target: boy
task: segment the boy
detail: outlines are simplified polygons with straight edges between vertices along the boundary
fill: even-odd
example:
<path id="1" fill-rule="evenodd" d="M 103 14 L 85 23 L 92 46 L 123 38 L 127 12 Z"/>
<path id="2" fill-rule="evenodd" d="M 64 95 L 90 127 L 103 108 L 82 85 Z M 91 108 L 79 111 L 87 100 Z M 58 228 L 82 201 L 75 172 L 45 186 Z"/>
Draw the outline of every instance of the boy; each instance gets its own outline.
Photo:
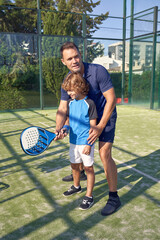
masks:
<path id="1" fill-rule="evenodd" d="M 79 208 L 83 210 L 89 209 L 94 203 L 92 193 L 95 180 L 94 167 L 93 169 L 94 157 L 94 145 L 89 145 L 87 139 L 89 136 L 89 131 L 91 126 L 93 129 L 96 124 L 97 114 L 96 107 L 93 101 L 87 97 L 88 92 L 89 90 L 89 86 L 85 80 L 80 73 L 70 73 L 65 79 L 61 87 L 67 92 L 71 99 L 68 102 L 67 119 L 64 126 L 63 125 L 62 131 L 69 130 L 70 128 L 70 149 L 69 151 L 70 155 L 70 159 L 73 175 L 73 179 L 74 183 L 68 191 L 64 192 L 64 196 L 69 196 L 73 194 L 81 192 L 80 179 L 80 173 L 79 166 L 82 161 L 87 175 L 87 191 L 85 196 Z"/>

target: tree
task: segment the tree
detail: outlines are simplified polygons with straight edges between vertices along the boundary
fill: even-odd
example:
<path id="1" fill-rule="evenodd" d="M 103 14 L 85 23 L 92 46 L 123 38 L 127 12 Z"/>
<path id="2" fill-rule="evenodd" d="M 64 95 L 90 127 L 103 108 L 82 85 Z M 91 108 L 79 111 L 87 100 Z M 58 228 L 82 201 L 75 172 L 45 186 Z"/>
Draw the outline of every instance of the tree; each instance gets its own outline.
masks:
<path id="1" fill-rule="evenodd" d="M 60 58 L 60 46 L 66 41 L 74 41 L 82 51 L 83 41 L 82 35 L 84 34 L 83 29 L 84 19 L 86 19 L 86 39 L 92 36 L 94 32 L 98 29 L 100 24 L 108 17 L 108 11 L 104 15 L 93 17 L 85 14 L 92 13 L 93 9 L 100 4 L 100 0 L 94 3 L 90 0 L 39 0 L 40 2 L 41 14 L 42 61 L 42 68 L 44 81 L 44 85 L 49 91 L 53 92 L 58 101 L 60 98 L 60 87 L 62 80 L 68 71 L 65 66 L 62 65 Z M 0 31 L 5 32 L 10 32 L 31 33 L 38 34 L 37 21 L 38 21 L 37 14 L 37 0 L 28 0 L 1 0 L 0 15 Z M 10 71 L 8 78 L 11 85 L 19 87 L 20 81 L 20 75 L 23 80 L 23 87 L 28 85 L 24 83 L 29 83 L 35 79 L 32 66 L 35 65 L 35 70 L 37 70 L 37 62 L 33 59 L 37 56 L 33 54 L 37 51 L 37 46 L 34 40 L 27 36 L 26 34 L 25 36 L 15 41 L 12 37 L 10 46 L 11 52 L 12 52 L 8 59 L 12 59 L 10 66 Z M 92 61 L 95 57 L 103 55 L 104 49 L 99 43 L 93 44 L 93 40 L 87 40 L 88 61 Z M 23 42 L 28 45 L 28 52 L 24 50 Z M 1 51 L 5 54 L 5 46 Z M 2 66 L 6 60 L 4 55 Z M 32 58 L 32 63 L 27 62 Z M 24 61 L 20 59 L 24 57 Z M 26 71 L 30 71 L 28 75 Z M 30 76 L 30 80 L 26 78 Z M 23 73 L 26 76 L 22 77 Z"/>
<path id="2" fill-rule="evenodd" d="M 60 59 L 60 48 L 62 44 L 66 41 L 73 41 L 72 36 L 77 37 L 74 41 L 79 47 L 81 51 L 83 46 L 83 41 L 82 37 L 83 33 L 83 18 L 85 15 L 86 21 L 86 31 L 87 37 L 91 37 L 94 32 L 99 28 L 98 25 L 102 24 L 103 20 L 107 19 L 108 13 L 97 17 L 91 17 L 85 14 L 88 12 L 92 12 L 94 7 L 100 4 L 100 1 L 93 3 L 92 1 L 84 0 L 79 1 L 75 0 L 57 0 L 55 2 L 55 6 L 50 8 L 54 12 L 48 12 L 46 11 L 42 13 L 42 29 L 43 33 L 51 36 L 42 38 L 42 45 L 43 57 L 44 57 L 42 62 L 43 66 L 43 70 L 44 82 L 46 83 L 46 87 L 51 91 L 56 94 L 58 102 L 60 98 L 60 89 L 61 83 L 67 71 L 65 66 L 62 65 Z M 89 62 L 92 62 L 94 58 L 98 56 L 102 56 L 104 52 L 104 48 L 99 43 L 93 44 L 93 40 L 88 40 L 87 45 L 87 57 Z M 51 74 L 51 71 L 53 71 L 53 67 L 56 74 Z M 46 66 L 47 62 L 49 63 L 50 69 Z M 50 37 L 54 34 L 54 38 Z M 61 65 L 61 71 L 59 70 Z M 55 37 L 60 36 L 62 37 Z"/>

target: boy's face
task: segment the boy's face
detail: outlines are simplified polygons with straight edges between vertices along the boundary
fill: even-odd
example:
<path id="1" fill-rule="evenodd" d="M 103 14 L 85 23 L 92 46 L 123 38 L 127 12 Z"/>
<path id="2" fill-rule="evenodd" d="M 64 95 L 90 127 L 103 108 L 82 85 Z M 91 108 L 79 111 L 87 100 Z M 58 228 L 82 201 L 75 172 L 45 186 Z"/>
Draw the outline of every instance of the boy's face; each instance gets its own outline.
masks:
<path id="1" fill-rule="evenodd" d="M 74 90 L 69 90 L 71 91 L 67 91 L 67 94 L 73 99 L 77 98 L 75 99 L 77 99 L 78 95 Z"/>
<path id="2" fill-rule="evenodd" d="M 82 67 L 83 65 L 80 53 L 78 52 L 76 48 L 72 49 L 72 48 L 68 49 L 65 49 L 63 52 L 63 58 L 61 60 L 63 64 L 67 66 L 68 69 L 72 72 L 80 72 L 82 71 Z"/>
<path id="3" fill-rule="evenodd" d="M 79 95 L 81 95 L 77 93 L 73 90 L 69 90 L 71 91 L 67 91 L 67 94 L 73 99 L 79 99 Z"/>

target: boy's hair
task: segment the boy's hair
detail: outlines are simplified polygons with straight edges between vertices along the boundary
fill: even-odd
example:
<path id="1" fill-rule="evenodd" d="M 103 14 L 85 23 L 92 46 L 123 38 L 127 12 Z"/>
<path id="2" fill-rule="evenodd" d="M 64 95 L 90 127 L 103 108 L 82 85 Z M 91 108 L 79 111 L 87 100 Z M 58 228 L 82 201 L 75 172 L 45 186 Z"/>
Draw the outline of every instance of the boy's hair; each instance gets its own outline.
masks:
<path id="1" fill-rule="evenodd" d="M 64 81 L 62 85 L 62 87 L 65 91 L 69 91 L 73 90 L 77 93 L 79 93 L 83 95 L 87 95 L 89 91 L 89 85 L 86 81 L 81 75 L 80 73 L 76 72 L 74 73 L 72 73 L 68 74 Z"/>
<path id="2" fill-rule="evenodd" d="M 65 42 L 61 47 L 60 52 L 62 59 L 63 57 L 63 51 L 66 49 L 75 49 L 76 47 L 76 50 L 80 53 L 79 49 L 78 48 L 75 43 L 71 42 Z"/>

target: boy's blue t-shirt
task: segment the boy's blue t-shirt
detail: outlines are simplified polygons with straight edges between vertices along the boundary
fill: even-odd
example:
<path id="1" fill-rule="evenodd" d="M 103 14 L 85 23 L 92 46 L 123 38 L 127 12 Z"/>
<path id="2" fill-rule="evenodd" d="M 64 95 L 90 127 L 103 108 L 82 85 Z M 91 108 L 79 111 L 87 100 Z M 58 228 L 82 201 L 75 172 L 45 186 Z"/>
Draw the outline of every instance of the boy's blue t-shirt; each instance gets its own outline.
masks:
<path id="1" fill-rule="evenodd" d="M 83 76 L 89 84 L 90 89 L 88 94 L 88 98 L 92 99 L 94 102 L 96 106 L 98 115 L 98 121 L 100 120 L 103 114 L 104 106 L 105 108 L 106 101 L 105 96 L 104 98 L 103 93 L 112 88 L 113 88 L 113 84 L 112 83 L 111 78 L 107 70 L 102 66 L 98 64 L 86 63 L 83 62 L 84 66 L 84 74 Z M 61 88 L 61 100 L 66 100 L 66 101 L 70 98 L 66 91 L 65 90 Z M 117 115 L 116 110 L 116 106 L 111 116 L 111 118 L 116 118 Z"/>
<path id="2" fill-rule="evenodd" d="M 69 116 L 70 134 L 70 143 L 78 145 L 84 145 L 88 144 L 87 138 L 89 137 L 90 124 L 90 120 L 93 119 L 97 118 L 97 114 L 96 107 L 93 101 L 90 99 L 86 97 L 83 99 L 79 100 L 73 99 L 75 100 L 70 99 L 68 102 L 68 108 L 67 115 Z"/>

